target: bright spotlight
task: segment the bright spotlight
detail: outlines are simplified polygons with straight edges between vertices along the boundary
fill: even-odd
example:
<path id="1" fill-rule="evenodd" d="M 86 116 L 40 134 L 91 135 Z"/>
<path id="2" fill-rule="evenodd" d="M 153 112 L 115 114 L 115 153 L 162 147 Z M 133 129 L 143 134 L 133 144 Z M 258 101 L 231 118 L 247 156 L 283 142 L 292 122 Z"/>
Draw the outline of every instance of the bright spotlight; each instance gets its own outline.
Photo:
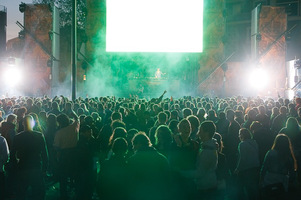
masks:
<path id="1" fill-rule="evenodd" d="M 22 80 L 22 73 L 18 68 L 14 67 L 11 67 L 7 69 L 6 70 L 3 74 L 3 79 L 5 84 L 10 87 L 13 87 L 19 84 Z"/>
<path id="2" fill-rule="evenodd" d="M 249 82 L 250 86 L 254 88 L 255 89 L 259 90 L 264 89 L 267 85 L 269 80 L 268 73 L 264 70 L 261 68 L 255 68 L 250 74 L 249 78 Z"/>

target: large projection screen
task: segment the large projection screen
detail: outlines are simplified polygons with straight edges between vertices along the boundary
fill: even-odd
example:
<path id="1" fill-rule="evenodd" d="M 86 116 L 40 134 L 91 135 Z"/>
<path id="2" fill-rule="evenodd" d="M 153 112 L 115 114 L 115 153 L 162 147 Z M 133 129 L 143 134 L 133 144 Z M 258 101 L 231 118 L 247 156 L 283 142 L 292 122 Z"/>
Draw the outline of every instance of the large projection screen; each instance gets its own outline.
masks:
<path id="1" fill-rule="evenodd" d="M 203 52 L 203 0 L 106 0 L 106 51 L 109 52 Z"/>

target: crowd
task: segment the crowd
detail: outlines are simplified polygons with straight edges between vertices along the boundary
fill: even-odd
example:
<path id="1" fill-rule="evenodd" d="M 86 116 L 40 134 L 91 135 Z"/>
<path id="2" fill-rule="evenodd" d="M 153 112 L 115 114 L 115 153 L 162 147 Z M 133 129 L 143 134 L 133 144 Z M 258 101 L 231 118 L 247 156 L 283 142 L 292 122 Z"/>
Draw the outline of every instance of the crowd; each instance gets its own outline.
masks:
<path id="1" fill-rule="evenodd" d="M 68 199 L 89 200 L 93 199 L 164 200 L 238 199 L 296 199 L 299 195 L 301 152 L 301 98 L 296 98 L 292 101 L 282 98 L 277 99 L 245 98 L 241 96 L 226 98 L 192 97 L 188 96 L 177 99 L 164 97 L 165 91 L 160 97 L 147 100 L 134 96 L 130 98 L 101 97 L 89 98 L 79 98 L 73 101 L 63 96 L 51 98 L 46 96 L 38 98 L 25 97 L 3 98 L 0 102 L 0 199 L 46 199 L 47 182 L 59 183 L 60 199 Z"/>

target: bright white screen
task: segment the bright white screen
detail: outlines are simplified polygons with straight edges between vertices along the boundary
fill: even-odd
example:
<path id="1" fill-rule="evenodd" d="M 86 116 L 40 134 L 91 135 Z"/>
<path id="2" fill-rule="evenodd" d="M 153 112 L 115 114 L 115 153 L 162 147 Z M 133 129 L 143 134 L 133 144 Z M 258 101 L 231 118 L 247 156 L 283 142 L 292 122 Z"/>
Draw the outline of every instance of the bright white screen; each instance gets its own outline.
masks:
<path id="1" fill-rule="evenodd" d="M 111 52 L 203 52 L 203 0 L 107 0 L 106 3 L 107 12 L 106 33 L 106 51 Z"/>

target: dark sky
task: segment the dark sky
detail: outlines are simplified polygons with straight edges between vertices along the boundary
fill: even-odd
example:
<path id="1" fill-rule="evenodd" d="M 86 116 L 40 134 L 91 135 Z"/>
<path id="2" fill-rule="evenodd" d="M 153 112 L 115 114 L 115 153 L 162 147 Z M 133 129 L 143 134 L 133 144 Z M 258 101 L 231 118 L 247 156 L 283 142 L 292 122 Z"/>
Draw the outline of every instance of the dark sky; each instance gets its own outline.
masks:
<path id="1" fill-rule="evenodd" d="M 32 0 L 0 0 L 0 5 L 5 6 L 7 9 L 7 40 L 9 40 L 18 36 L 18 31 L 19 33 L 20 29 L 16 24 L 16 21 L 18 21 L 23 24 L 23 13 L 19 12 L 19 5 L 21 2 L 28 3 L 32 3 Z"/>

